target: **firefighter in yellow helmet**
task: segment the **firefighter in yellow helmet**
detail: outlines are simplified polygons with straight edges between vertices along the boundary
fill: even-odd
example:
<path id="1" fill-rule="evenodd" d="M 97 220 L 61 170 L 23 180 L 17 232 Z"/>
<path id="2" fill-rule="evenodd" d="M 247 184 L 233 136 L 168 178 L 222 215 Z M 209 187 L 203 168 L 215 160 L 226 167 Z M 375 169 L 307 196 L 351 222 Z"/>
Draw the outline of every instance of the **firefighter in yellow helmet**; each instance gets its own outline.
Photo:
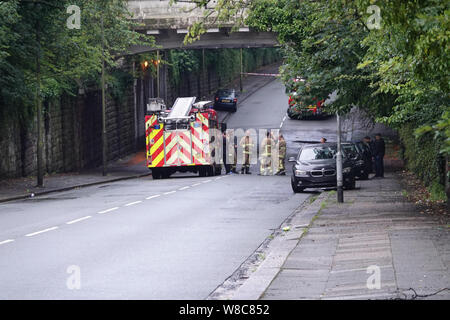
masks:
<path id="1" fill-rule="evenodd" d="M 276 175 L 286 175 L 285 168 L 285 164 L 286 152 L 287 148 L 286 146 L 286 142 L 282 134 L 280 134 L 279 137 L 277 145 L 278 149 L 279 165 L 279 169 Z"/>
<path id="2" fill-rule="evenodd" d="M 273 174 L 272 165 L 272 148 L 273 140 L 270 132 L 269 131 L 266 133 L 266 137 L 262 140 L 261 147 L 262 155 L 261 153 L 260 166 L 260 174 L 263 175 L 271 175 Z"/>
<path id="3" fill-rule="evenodd" d="M 243 153 L 243 162 L 241 170 L 241 174 L 251 174 L 250 169 L 250 158 L 254 144 L 252 139 L 250 136 L 250 131 L 247 130 L 244 137 L 240 140 L 240 146 L 242 147 Z"/>

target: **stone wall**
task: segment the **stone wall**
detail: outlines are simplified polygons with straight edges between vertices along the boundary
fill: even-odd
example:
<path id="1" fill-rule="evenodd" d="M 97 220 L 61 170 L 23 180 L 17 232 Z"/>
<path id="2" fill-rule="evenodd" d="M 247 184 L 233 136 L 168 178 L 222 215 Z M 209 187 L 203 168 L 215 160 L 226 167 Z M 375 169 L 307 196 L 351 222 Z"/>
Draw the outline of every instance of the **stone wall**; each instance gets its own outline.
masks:
<path id="1" fill-rule="evenodd" d="M 92 168 L 102 164 L 102 153 L 101 134 L 102 130 L 101 111 L 101 97 L 100 92 L 94 91 L 77 97 L 62 96 L 58 99 L 45 102 L 43 106 L 43 130 L 44 140 L 43 159 L 45 172 L 50 173 L 77 171 L 84 168 Z M 37 136 L 36 119 L 27 124 L 22 124 L 17 120 L 11 120 L 0 130 L 2 133 L 0 141 L 0 178 L 36 175 L 36 146 Z M 125 156 L 135 151 L 135 132 L 133 94 L 131 87 L 123 103 L 119 103 L 110 98 L 107 101 L 106 117 L 108 146 L 108 162 Z"/>

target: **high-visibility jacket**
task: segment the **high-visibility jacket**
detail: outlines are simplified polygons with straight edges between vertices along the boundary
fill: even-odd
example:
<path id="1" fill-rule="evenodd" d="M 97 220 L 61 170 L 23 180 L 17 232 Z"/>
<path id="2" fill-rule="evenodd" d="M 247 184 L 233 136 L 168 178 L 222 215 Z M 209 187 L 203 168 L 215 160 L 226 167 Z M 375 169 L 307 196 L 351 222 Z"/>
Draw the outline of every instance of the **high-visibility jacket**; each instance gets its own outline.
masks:
<path id="1" fill-rule="evenodd" d="M 263 155 L 269 157 L 271 156 L 272 144 L 273 143 L 271 138 L 265 138 L 262 142 Z"/>
<path id="2" fill-rule="evenodd" d="M 246 154 L 251 154 L 253 146 L 254 146 L 253 142 L 250 136 L 245 136 L 241 139 L 240 144 L 243 149 L 243 153 Z"/>
<path id="3" fill-rule="evenodd" d="M 285 158 L 286 156 L 286 143 L 285 139 L 280 139 L 278 143 L 279 157 L 280 158 Z"/>

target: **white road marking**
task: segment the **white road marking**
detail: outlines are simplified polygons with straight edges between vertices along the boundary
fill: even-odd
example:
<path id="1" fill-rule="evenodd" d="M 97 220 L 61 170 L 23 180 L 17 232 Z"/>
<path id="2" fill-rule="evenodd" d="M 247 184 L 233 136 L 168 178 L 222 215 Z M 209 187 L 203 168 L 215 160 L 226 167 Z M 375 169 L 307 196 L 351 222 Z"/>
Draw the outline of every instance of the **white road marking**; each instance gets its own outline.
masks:
<path id="1" fill-rule="evenodd" d="M 202 184 L 200 183 L 195 183 L 197 184 L 193 184 L 192 187 L 198 186 Z"/>
<path id="2" fill-rule="evenodd" d="M 206 181 L 202 181 L 202 183 L 207 183 L 213 181 L 211 180 L 204 180 Z"/>
<path id="3" fill-rule="evenodd" d="M 1 242 L 0 241 L 0 245 L 12 242 L 15 240 L 12 239 L 7 239 L 9 240 L 5 240 Z"/>
<path id="4" fill-rule="evenodd" d="M 119 209 L 118 207 L 114 207 L 114 208 L 107 209 L 102 211 L 97 212 L 100 214 L 101 214 L 113 211 Z"/>
<path id="5" fill-rule="evenodd" d="M 132 202 L 124 205 L 125 206 L 130 206 L 143 202 L 141 201 L 134 201 L 136 202 Z"/>
<path id="6" fill-rule="evenodd" d="M 183 187 L 177 190 L 181 191 L 184 190 L 185 190 L 191 187 L 187 186 L 184 186 L 186 187 Z"/>
<path id="7" fill-rule="evenodd" d="M 222 178 L 223 177 L 219 177 L 215 178 L 215 180 L 218 180 Z"/>
<path id="8" fill-rule="evenodd" d="M 279 127 L 282 128 L 283 122 L 281 122 Z"/>
<path id="9" fill-rule="evenodd" d="M 66 223 L 66 224 L 70 224 L 68 225 L 75 223 L 91 218 L 91 216 L 87 216 L 77 219 L 67 222 Z"/>
<path id="10" fill-rule="evenodd" d="M 25 236 L 29 237 L 43 233 L 48 232 L 59 228 L 56 226 L 53 227 L 49 228 L 35 232 L 34 233 L 26 234 Z"/>
<path id="11" fill-rule="evenodd" d="M 157 195 L 150 196 L 146 198 L 148 200 L 159 197 L 161 196 L 159 194 Z"/>
<path id="12" fill-rule="evenodd" d="M 170 192 L 165 192 L 164 195 L 172 194 L 176 192 L 177 191 L 168 191 Z"/>
<path id="13" fill-rule="evenodd" d="M 286 114 L 283 118 L 282 122 L 284 122 L 286 119 Z"/>

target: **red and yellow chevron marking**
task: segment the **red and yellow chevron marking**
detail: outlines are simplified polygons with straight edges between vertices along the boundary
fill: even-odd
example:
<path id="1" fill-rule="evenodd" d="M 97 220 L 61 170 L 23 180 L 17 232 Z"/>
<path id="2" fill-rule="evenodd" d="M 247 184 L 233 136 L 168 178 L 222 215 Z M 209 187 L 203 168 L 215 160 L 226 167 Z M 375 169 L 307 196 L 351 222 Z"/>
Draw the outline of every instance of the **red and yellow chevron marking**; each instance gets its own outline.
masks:
<path id="1" fill-rule="evenodd" d="M 146 134 L 147 156 L 147 161 L 148 167 L 159 167 L 164 164 L 163 133 L 163 124 L 161 124 L 159 129 L 150 128 L 156 124 L 158 124 L 156 115 L 151 115 L 153 116 L 146 117 Z"/>
<path id="2" fill-rule="evenodd" d="M 209 160 L 209 150 L 205 150 L 204 142 L 209 143 L 209 127 L 208 118 L 201 113 L 197 113 L 196 120 L 197 123 L 201 123 L 201 125 L 197 127 L 192 124 L 191 125 L 192 146 L 194 163 L 197 165 L 201 165 L 208 164 Z"/>
<path id="3" fill-rule="evenodd" d="M 183 165 L 202 165 L 209 164 L 211 158 L 210 155 L 211 149 L 209 145 L 209 120 L 207 115 L 197 113 L 196 122 L 202 124 L 197 127 L 192 124 L 189 131 L 180 131 L 164 132 L 162 123 L 159 129 L 151 128 L 156 124 L 158 124 L 156 115 L 146 116 L 146 134 L 147 156 L 147 163 L 148 167 L 176 166 Z"/>

